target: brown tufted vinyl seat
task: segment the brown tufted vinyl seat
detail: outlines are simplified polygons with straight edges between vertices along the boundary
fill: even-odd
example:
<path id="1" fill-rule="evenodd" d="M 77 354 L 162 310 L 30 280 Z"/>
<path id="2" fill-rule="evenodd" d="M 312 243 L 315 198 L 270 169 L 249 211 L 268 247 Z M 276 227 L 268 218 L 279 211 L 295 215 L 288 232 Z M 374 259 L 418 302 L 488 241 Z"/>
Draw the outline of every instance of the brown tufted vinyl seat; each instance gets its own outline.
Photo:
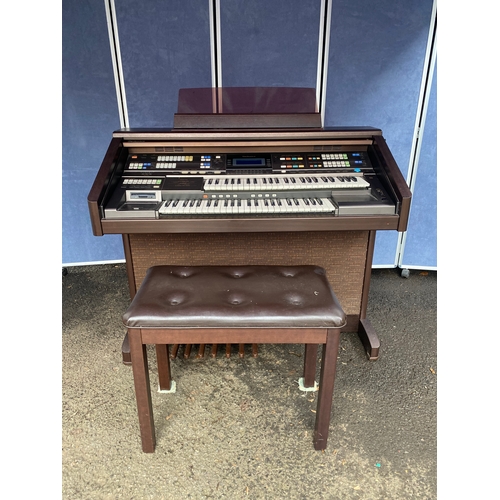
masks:
<path id="1" fill-rule="evenodd" d="M 154 428 L 145 344 L 207 343 L 306 343 L 304 367 L 304 387 L 314 386 L 317 346 L 323 343 L 323 353 L 314 438 L 315 449 L 326 449 L 340 331 L 346 322 L 346 317 L 327 279 L 324 269 L 317 266 L 154 266 L 148 270 L 140 288 L 123 317 L 123 321 L 128 330 L 143 449 L 153 453 L 155 445 Z M 168 365 L 168 379 L 170 382 L 170 366 Z"/>
<path id="2" fill-rule="evenodd" d="M 332 291 L 323 268 L 315 266 L 226 266 L 187 267 L 171 266 L 155 266 L 148 270 L 141 287 L 124 317 L 124 323 L 127 328 L 282 328 L 331 328 L 344 326 L 345 316 Z"/>

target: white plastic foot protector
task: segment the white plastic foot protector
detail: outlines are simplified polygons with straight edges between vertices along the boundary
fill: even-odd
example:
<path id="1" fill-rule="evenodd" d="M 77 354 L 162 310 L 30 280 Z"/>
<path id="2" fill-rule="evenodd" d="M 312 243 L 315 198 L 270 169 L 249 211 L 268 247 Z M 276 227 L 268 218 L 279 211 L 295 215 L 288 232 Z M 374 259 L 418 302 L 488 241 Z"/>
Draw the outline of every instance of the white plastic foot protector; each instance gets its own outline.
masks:
<path id="1" fill-rule="evenodd" d="M 319 387 L 315 380 L 314 385 L 315 386 L 309 387 L 305 387 L 304 384 L 304 379 L 302 376 L 298 381 L 300 391 L 309 392 L 318 391 Z"/>
<path id="2" fill-rule="evenodd" d="M 171 386 L 169 390 L 163 390 L 158 387 L 158 392 L 161 393 L 167 393 L 165 394 L 175 393 L 176 391 L 176 382 L 172 380 L 171 381 Z"/>

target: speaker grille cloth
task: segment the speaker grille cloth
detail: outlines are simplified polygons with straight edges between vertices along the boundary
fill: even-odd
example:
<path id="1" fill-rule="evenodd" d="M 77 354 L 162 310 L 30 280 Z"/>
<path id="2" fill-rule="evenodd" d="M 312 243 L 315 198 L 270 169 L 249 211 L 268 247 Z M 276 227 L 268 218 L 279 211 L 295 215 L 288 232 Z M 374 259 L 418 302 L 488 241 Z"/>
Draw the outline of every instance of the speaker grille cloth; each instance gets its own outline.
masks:
<path id="1" fill-rule="evenodd" d="M 154 265 L 277 265 L 318 265 L 325 268 L 329 280 L 346 314 L 360 314 L 369 231 L 338 231 L 333 232 L 228 233 L 218 233 L 130 234 L 129 238 L 135 284 L 138 289 L 148 268 Z"/>

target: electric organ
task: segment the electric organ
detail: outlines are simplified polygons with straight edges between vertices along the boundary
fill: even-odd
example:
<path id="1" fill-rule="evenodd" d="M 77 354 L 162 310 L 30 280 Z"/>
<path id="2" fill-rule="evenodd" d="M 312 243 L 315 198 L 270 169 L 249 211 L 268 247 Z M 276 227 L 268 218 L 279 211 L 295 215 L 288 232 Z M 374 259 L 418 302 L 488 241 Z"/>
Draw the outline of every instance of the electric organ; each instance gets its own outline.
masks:
<path id="1" fill-rule="evenodd" d="M 115 131 L 88 197 L 88 203 L 93 232 L 96 236 L 122 234 L 130 292 L 133 297 L 149 266 L 161 264 L 182 265 L 242 265 L 259 264 L 292 265 L 312 264 L 324 267 L 349 320 L 345 331 L 357 332 L 370 359 L 378 359 L 379 340 L 366 314 L 376 230 L 406 231 L 408 221 L 411 193 L 390 151 L 380 129 L 370 127 L 326 128 L 319 126 L 317 113 L 301 113 L 249 115 L 240 114 L 178 113 L 172 129 L 124 129 Z M 127 343 L 125 338 L 123 353 L 127 361 Z"/>

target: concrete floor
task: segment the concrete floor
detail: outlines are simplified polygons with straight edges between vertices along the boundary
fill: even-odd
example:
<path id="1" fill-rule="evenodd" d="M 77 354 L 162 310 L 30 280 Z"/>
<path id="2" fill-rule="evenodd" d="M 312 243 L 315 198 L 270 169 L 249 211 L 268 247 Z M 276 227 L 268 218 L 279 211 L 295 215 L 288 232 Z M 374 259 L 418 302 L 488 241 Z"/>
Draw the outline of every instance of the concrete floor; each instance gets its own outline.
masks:
<path id="1" fill-rule="evenodd" d="M 125 331 L 120 320 L 129 303 L 125 266 L 120 264 L 69 268 L 62 280 L 63 315 L 62 364 L 63 413 L 62 494 L 64 499 L 195 499 L 216 498 L 239 499 L 436 499 L 437 480 L 436 423 L 437 368 L 436 343 L 436 273 L 412 271 L 409 279 L 401 278 L 397 270 L 373 270 L 368 315 L 381 340 L 380 360 L 368 362 L 357 335 L 342 335 L 328 445 L 325 452 L 315 452 L 312 441 L 317 394 L 300 392 L 297 383 L 303 363 L 303 345 L 261 345 L 257 359 L 248 354 L 241 360 L 236 351 L 227 359 L 221 350 L 215 360 L 207 353 L 204 359 L 174 359 L 171 372 L 178 385 L 176 394 L 153 394 L 157 441 L 155 454 L 143 454 L 141 448 L 131 368 L 121 363 L 121 346 Z M 151 383 L 156 387 L 156 360 L 150 348 Z"/>

